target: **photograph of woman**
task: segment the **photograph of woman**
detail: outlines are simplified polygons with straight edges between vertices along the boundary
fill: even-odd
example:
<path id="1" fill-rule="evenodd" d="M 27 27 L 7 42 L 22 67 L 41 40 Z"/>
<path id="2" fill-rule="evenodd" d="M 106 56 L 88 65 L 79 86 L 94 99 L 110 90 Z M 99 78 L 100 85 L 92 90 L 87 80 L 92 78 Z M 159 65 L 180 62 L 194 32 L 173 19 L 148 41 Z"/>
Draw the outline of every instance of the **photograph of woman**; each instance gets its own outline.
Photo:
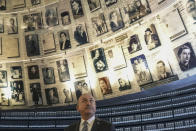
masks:
<path id="1" fill-rule="evenodd" d="M 58 71 L 59 77 L 60 82 L 64 82 L 70 80 L 70 76 L 69 72 L 68 63 L 66 59 L 63 60 L 57 61 L 56 62 Z"/>
<path id="2" fill-rule="evenodd" d="M 59 24 L 58 19 L 57 11 L 56 7 L 54 7 L 46 9 L 45 15 L 46 23 L 48 26 L 55 26 Z"/>
<path id="3" fill-rule="evenodd" d="M 115 10 L 109 13 L 111 14 L 109 14 L 110 22 L 111 30 L 114 32 L 124 27 L 124 24 L 119 11 L 117 8 L 116 10 Z"/>
<path id="4" fill-rule="evenodd" d="M 97 79 L 99 80 L 99 84 L 101 91 L 103 95 L 111 94 L 112 92 L 111 86 L 109 81 L 108 77 L 104 77 Z"/>
<path id="5" fill-rule="evenodd" d="M 95 70 L 97 73 L 100 72 L 107 70 L 108 68 L 106 61 L 105 54 L 104 53 L 104 49 L 103 48 L 99 48 L 95 50 L 92 50 L 91 53 L 91 57 L 93 61 L 93 63 Z"/>
<path id="6" fill-rule="evenodd" d="M 136 35 L 133 35 L 130 37 L 128 50 L 130 54 L 131 54 L 138 51 L 142 49 L 140 42 L 139 43 L 138 35 L 134 34 Z"/>
<path id="7" fill-rule="evenodd" d="M 69 35 L 69 31 L 67 30 L 63 31 L 58 32 L 59 36 L 59 40 L 60 50 L 63 50 L 71 48 L 71 45 Z"/>

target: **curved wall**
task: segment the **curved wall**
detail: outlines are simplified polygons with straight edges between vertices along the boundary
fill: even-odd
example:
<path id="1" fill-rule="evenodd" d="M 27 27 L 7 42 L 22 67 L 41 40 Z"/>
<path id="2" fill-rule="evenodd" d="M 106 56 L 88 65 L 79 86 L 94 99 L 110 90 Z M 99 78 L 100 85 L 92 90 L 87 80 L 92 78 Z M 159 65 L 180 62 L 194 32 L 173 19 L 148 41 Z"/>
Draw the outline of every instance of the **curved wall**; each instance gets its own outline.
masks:
<path id="1" fill-rule="evenodd" d="M 188 7 L 187 1 L 177 0 L 172 1 L 168 0 L 136 0 L 132 1 L 128 0 L 118 1 L 97 0 L 94 4 L 87 0 L 82 1 L 76 0 L 34 0 L 18 0 L 17 3 L 11 0 L 7 0 L 5 4 L 6 8 L 0 6 L 1 12 L 0 23 L 1 51 L 0 56 L 1 62 L 0 76 L 2 80 L 0 84 L 0 90 L 1 94 L 0 101 L 2 109 L 23 108 L 55 106 L 62 106 L 76 103 L 78 97 L 81 93 L 90 92 L 99 100 L 137 92 L 179 79 L 185 78 L 195 74 L 196 59 L 195 56 L 195 21 L 193 17 L 196 9 L 191 10 Z M 184 64 L 178 64 L 185 59 Z M 81 8 L 77 10 L 78 4 Z M 168 73 L 161 75 L 165 71 Z"/>

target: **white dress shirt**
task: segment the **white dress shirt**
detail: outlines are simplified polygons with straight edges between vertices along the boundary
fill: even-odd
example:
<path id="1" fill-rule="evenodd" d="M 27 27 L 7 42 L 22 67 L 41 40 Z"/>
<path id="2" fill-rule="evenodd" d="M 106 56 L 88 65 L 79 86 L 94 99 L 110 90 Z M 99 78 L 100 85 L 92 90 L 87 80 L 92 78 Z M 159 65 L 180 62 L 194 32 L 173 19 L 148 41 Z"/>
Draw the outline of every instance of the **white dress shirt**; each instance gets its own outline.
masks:
<path id="1" fill-rule="evenodd" d="M 95 116 L 92 116 L 91 118 L 87 120 L 88 124 L 88 131 L 91 131 L 91 129 L 93 125 L 95 118 Z M 80 131 L 82 131 L 83 127 L 83 122 L 86 120 L 81 119 L 79 130 Z"/>

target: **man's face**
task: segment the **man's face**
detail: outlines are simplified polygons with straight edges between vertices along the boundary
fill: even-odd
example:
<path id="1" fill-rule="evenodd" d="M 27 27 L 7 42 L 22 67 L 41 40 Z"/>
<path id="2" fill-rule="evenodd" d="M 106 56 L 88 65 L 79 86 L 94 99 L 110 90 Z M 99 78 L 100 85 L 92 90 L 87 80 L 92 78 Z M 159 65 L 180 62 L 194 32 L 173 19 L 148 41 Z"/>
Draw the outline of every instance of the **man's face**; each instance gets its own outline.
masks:
<path id="1" fill-rule="evenodd" d="M 93 97 L 89 94 L 84 94 L 79 98 L 77 107 L 77 111 L 80 112 L 81 116 L 85 116 L 88 115 L 93 116 L 95 114 L 96 110 L 96 105 L 94 97 Z"/>
<path id="2" fill-rule="evenodd" d="M 191 1 L 189 2 L 188 2 L 186 6 L 188 14 L 189 13 L 195 20 L 196 18 L 196 3 Z"/>
<path id="3" fill-rule="evenodd" d="M 157 66 L 158 73 L 163 74 L 166 72 L 165 67 L 163 64 L 164 63 L 158 63 Z"/>
<path id="4" fill-rule="evenodd" d="M 62 23 L 64 24 L 69 23 L 69 17 L 70 16 L 66 15 L 62 17 Z"/>
<path id="5" fill-rule="evenodd" d="M 190 49 L 184 49 L 181 54 L 180 56 L 180 60 L 182 64 L 187 65 L 189 63 L 191 55 L 190 53 L 191 53 Z"/>

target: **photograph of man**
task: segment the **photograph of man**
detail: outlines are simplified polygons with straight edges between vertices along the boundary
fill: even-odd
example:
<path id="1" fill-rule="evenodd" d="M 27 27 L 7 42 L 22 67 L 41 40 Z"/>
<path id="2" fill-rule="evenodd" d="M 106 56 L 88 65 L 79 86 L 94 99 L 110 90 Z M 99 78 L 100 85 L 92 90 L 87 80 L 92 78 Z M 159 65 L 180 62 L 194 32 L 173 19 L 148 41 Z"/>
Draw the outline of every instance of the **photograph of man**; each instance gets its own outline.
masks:
<path id="1" fill-rule="evenodd" d="M 108 32 L 107 26 L 105 20 L 104 14 L 102 13 L 100 13 L 97 17 L 93 17 L 91 18 L 93 27 L 97 35 L 98 36 L 103 34 L 107 32 Z"/>
<path id="2" fill-rule="evenodd" d="M 34 103 L 34 105 L 42 105 L 43 103 L 42 104 L 42 99 L 41 88 L 40 83 L 31 83 L 30 86 L 30 91 L 32 95 L 32 99 Z"/>
<path id="3" fill-rule="evenodd" d="M 164 61 L 161 60 L 157 62 L 156 65 L 157 73 L 159 81 L 160 80 L 168 78 L 172 76 L 172 73 L 168 71 L 167 72 L 166 66 L 164 62 Z"/>
<path id="4" fill-rule="evenodd" d="M 72 96 L 72 94 L 70 89 L 65 88 L 63 89 L 64 99 L 64 103 L 68 103 L 73 101 Z"/>
<path id="5" fill-rule="evenodd" d="M 27 66 L 28 70 L 28 75 L 29 79 L 39 79 L 40 77 L 39 73 L 39 69 L 38 65 L 34 65 L 30 66 Z"/>
<path id="6" fill-rule="evenodd" d="M 71 48 L 71 45 L 69 35 L 69 31 L 67 30 L 63 31 L 58 32 L 59 36 L 59 40 L 60 50 L 63 50 Z"/>
<path id="7" fill-rule="evenodd" d="M 55 26 L 59 24 L 58 20 L 58 16 L 56 7 L 54 7 L 46 9 L 45 15 L 46 23 L 47 25 L 51 27 L 51 26 Z"/>
<path id="8" fill-rule="evenodd" d="M 74 19 L 76 19 L 83 16 L 84 15 L 82 7 L 81 0 L 70 0 L 71 8 L 72 8 L 72 12 Z"/>
<path id="9" fill-rule="evenodd" d="M 116 0 L 105 0 L 105 3 L 107 7 L 112 5 L 116 3 L 118 1 Z"/>
<path id="10" fill-rule="evenodd" d="M 47 103 L 48 105 L 57 104 L 59 103 L 59 99 L 57 89 L 58 88 L 55 87 L 46 89 L 45 90 Z"/>
<path id="11" fill-rule="evenodd" d="M 29 31 L 33 31 L 38 29 L 42 29 L 43 26 L 42 17 L 41 13 L 33 13 L 35 14 L 25 15 L 23 17 L 24 28 L 25 32 Z"/>
<path id="12" fill-rule="evenodd" d="M 83 94 L 87 93 L 91 93 L 90 87 L 89 89 L 87 82 L 86 84 L 85 80 L 82 80 L 74 82 L 74 86 L 76 91 L 76 95 L 77 101 L 79 97 Z"/>
<path id="13" fill-rule="evenodd" d="M 33 5 L 37 5 L 41 3 L 41 0 L 31 0 L 31 4 Z"/>
<path id="14" fill-rule="evenodd" d="M 0 0 L 0 8 L 1 12 L 2 10 L 6 10 L 6 0 Z"/>
<path id="15" fill-rule="evenodd" d="M 29 57 L 33 56 L 37 56 L 40 55 L 40 50 L 39 46 L 38 35 L 36 34 L 28 34 L 30 35 L 26 35 L 25 37 L 26 49 L 28 58 Z"/>
<path id="16" fill-rule="evenodd" d="M 119 91 L 128 90 L 126 89 L 131 89 L 131 87 L 130 83 L 128 79 L 126 81 L 124 78 L 120 78 L 118 79 L 119 87 Z"/>
<path id="17" fill-rule="evenodd" d="M 68 11 L 65 11 L 61 13 L 62 26 L 63 25 L 67 25 L 71 23 L 70 16 Z"/>
<path id="18" fill-rule="evenodd" d="M 193 24 L 196 24 L 196 1 L 194 0 L 187 0 L 186 7 L 186 9 L 188 13 L 192 18 L 194 22 Z"/>
<path id="19" fill-rule="evenodd" d="M 98 119 L 100 118 L 95 117 L 96 108 L 96 104 L 95 99 L 91 94 L 82 94 L 78 100 L 78 102 L 76 108 L 78 112 L 79 112 L 81 116 L 81 120 L 78 121 L 65 128 L 65 130 L 63 131 L 96 131 L 94 130 L 101 131 L 115 131 L 115 129 L 113 125 L 111 123 L 104 120 Z"/>
<path id="20" fill-rule="evenodd" d="M 8 106 L 9 105 L 9 101 L 7 97 L 6 99 L 6 94 L 2 92 L 0 94 L 0 105 L 3 106 Z"/>
<path id="21" fill-rule="evenodd" d="M 133 35 L 130 37 L 128 50 L 130 54 L 131 54 L 138 51 L 142 49 L 141 45 L 138 38 L 138 35 Z"/>
<path id="22" fill-rule="evenodd" d="M 131 61 L 135 75 L 137 81 L 139 85 L 142 85 L 147 83 L 152 82 L 152 79 L 148 66 L 145 56 L 142 54 L 142 55 L 132 58 L 131 57 Z"/>
<path id="23" fill-rule="evenodd" d="M 7 87 L 7 71 L 5 71 L 1 70 L 0 73 L 0 87 Z"/>
<path id="24" fill-rule="evenodd" d="M 80 24 L 76 26 L 74 33 L 74 37 L 77 42 L 78 42 L 78 46 L 81 45 L 88 43 L 88 38 L 85 26 L 85 24 Z"/>
<path id="25" fill-rule="evenodd" d="M 103 95 L 112 94 L 112 91 L 110 83 L 108 78 L 107 77 L 103 77 L 98 79 L 100 88 Z"/>
<path id="26" fill-rule="evenodd" d="M 101 6 L 100 1 L 98 0 L 88 0 L 88 4 L 90 9 L 90 11 L 94 11 L 100 8 Z"/>
<path id="27" fill-rule="evenodd" d="M 54 84 L 55 82 L 54 69 L 53 67 L 45 67 L 47 68 L 42 68 L 43 77 L 44 81 L 44 84 Z"/>
<path id="28" fill-rule="evenodd" d="M 25 104 L 25 100 L 24 87 L 23 81 L 19 80 L 21 81 L 14 81 L 10 82 L 11 88 L 11 93 L 12 91 L 11 97 L 11 101 L 13 105 L 24 105 Z"/>
<path id="29" fill-rule="evenodd" d="M 92 50 L 91 53 L 91 57 L 93 61 L 93 63 L 95 70 L 97 73 L 100 72 L 107 70 L 108 68 L 106 61 L 105 54 L 104 53 L 104 49 L 102 48 L 97 48 L 99 49 Z"/>
<path id="30" fill-rule="evenodd" d="M 110 26 L 112 31 L 114 32 L 124 27 L 124 24 L 119 11 L 118 9 L 116 10 L 115 10 L 111 12 L 110 12 L 109 16 L 110 20 Z"/>
<path id="31" fill-rule="evenodd" d="M 59 78 L 60 82 L 64 82 L 70 80 L 70 75 L 69 70 L 68 63 L 66 59 L 62 60 L 56 61 L 58 73 L 59 74 Z"/>
<path id="32" fill-rule="evenodd" d="M 17 22 L 17 21 L 16 17 L 10 17 L 12 18 L 8 18 L 7 21 L 6 26 L 7 24 L 7 30 L 8 34 L 14 34 L 18 33 Z"/>
<path id="33" fill-rule="evenodd" d="M 151 24 L 149 29 L 148 27 L 145 31 L 145 33 L 144 38 L 148 49 L 151 50 L 161 45 L 157 32 L 154 24 Z"/>
<path id="34" fill-rule="evenodd" d="M 195 54 L 193 50 L 190 42 L 188 42 L 180 46 L 173 50 L 176 52 L 176 56 L 177 56 L 180 68 L 182 71 L 186 71 L 195 67 L 196 67 L 196 59 Z"/>
<path id="35" fill-rule="evenodd" d="M 21 66 L 13 66 L 11 67 L 10 68 L 11 74 L 11 78 L 14 79 L 21 79 L 22 77 L 22 70 Z"/>

